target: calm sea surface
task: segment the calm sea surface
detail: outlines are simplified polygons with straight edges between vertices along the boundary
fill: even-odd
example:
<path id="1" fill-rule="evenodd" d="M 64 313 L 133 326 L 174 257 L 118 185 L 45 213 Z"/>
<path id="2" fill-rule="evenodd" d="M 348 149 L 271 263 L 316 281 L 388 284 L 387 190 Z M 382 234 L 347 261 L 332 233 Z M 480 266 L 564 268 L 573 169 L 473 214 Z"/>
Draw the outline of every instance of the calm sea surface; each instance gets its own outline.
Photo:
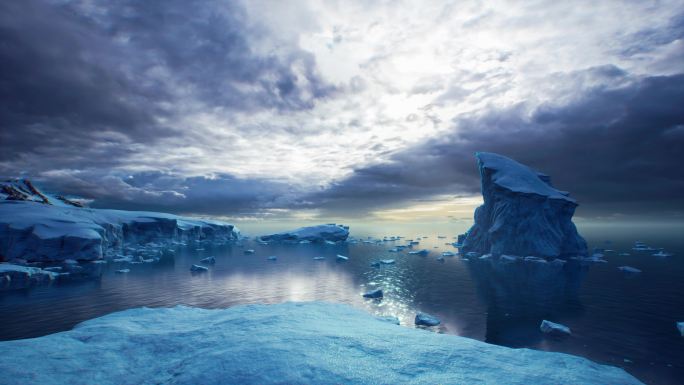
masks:
<path id="1" fill-rule="evenodd" d="M 623 368 L 648 384 L 684 384 L 684 340 L 675 327 L 675 321 L 684 321 L 684 240 L 682 227 L 654 224 L 635 226 L 579 224 L 579 230 L 592 247 L 616 250 L 605 254 L 607 263 L 591 265 L 588 270 L 569 276 L 521 280 L 514 277 L 494 277 L 456 256 L 441 262 L 436 258 L 444 251 L 457 251 L 447 243 L 467 228 L 466 224 L 352 224 L 350 233 L 357 239 L 398 235 L 411 239 L 423 237 L 417 247 L 431 250 L 426 257 L 390 252 L 391 248 L 406 241 L 377 244 L 312 245 L 262 245 L 246 241 L 243 246 L 199 247 L 191 246 L 178 249 L 176 257 L 151 264 L 130 265 L 110 262 L 100 280 L 64 284 L 0 293 L 0 340 L 36 337 L 69 329 L 79 322 L 112 312 L 142 306 L 157 307 L 181 304 L 209 308 L 221 308 L 239 304 L 321 300 L 346 303 L 379 315 L 395 315 L 408 327 L 413 327 L 413 318 L 418 310 L 441 318 L 442 324 L 435 332 L 454 334 L 502 345 L 569 353 Z M 572 336 L 560 339 L 544 337 L 537 329 L 542 318 L 562 323 L 572 328 Z M 675 254 L 667 258 L 652 257 L 652 252 L 638 252 L 631 249 L 636 239 Z M 286 224 L 242 225 L 243 233 L 253 235 L 288 229 Z M 217 261 L 206 274 L 190 274 L 189 266 L 207 256 L 215 256 Z M 382 300 L 363 300 L 361 293 L 381 287 L 386 295 Z M 625 264 L 643 270 L 641 275 L 628 277 L 616 268 Z M 396 259 L 396 264 L 376 268 L 369 266 L 373 260 Z M 336 253 L 348 256 L 348 262 L 335 261 Z M 115 274 L 115 269 L 131 268 L 129 274 Z M 248 247 L 257 251 L 252 255 L 243 254 Z M 277 261 L 266 260 L 271 255 L 277 256 Z M 619 256 L 619 252 L 630 252 L 630 256 Z M 313 260 L 320 255 L 325 260 Z"/>

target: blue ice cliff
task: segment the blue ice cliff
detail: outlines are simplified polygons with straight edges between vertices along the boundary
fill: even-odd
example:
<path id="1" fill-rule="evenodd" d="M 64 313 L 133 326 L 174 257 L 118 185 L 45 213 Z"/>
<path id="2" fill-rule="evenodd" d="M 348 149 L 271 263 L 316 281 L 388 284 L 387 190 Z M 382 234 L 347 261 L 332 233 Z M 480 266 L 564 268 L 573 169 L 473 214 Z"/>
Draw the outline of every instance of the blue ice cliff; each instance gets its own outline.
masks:
<path id="1" fill-rule="evenodd" d="M 67 206 L 60 206 L 24 201 L 0 200 L 0 262 L 20 259 L 31 262 L 50 261 L 60 261 L 71 259 L 84 261 L 101 259 L 108 253 L 121 251 L 125 246 L 142 244 L 152 242 L 181 242 L 210 240 L 221 241 L 231 241 L 239 238 L 239 230 L 232 225 L 218 221 L 203 220 L 162 213 L 95 209 Z"/>
<path id="2" fill-rule="evenodd" d="M 588 255 L 586 241 L 579 235 L 571 219 L 578 204 L 566 192 L 558 190 L 552 186 L 549 177 L 511 159 L 494 153 L 478 152 L 477 157 L 481 179 L 481 187 L 484 203 L 475 210 L 474 224 L 467 233 L 462 246 L 462 253 L 491 254 L 497 257 L 501 255 L 530 256 L 567 259 L 571 257 Z"/>
<path id="3" fill-rule="evenodd" d="M 583 358 L 565 354 L 497 346 L 462 337 L 397 326 L 345 305 L 313 302 L 239 306 L 226 309 L 204 309 L 184 307 L 131 309 L 84 322 L 69 331 L 37 338 L 0 342 L 3 358 L 0 362 L 0 384 L 68 384 L 72 385 L 101 384 L 349 384 L 580 384 L 641 384 L 638 380 L 617 367 L 600 365 Z"/>

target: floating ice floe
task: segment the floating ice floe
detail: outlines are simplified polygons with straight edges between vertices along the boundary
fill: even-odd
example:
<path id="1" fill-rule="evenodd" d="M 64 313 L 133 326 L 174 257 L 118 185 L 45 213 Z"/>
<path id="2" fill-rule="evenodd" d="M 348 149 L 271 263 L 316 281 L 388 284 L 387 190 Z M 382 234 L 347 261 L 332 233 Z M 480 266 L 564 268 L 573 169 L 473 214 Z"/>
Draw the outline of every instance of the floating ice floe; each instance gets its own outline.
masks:
<path id="1" fill-rule="evenodd" d="M 246 249 L 245 251 L 244 249 L 244 254 L 254 254 L 255 252 L 255 250 L 253 249 Z"/>
<path id="2" fill-rule="evenodd" d="M 424 313 L 418 313 L 415 317 L 414 323 L 417 325 L 424 326 L 436 326 L 440 324 L 441 322 L 439 319 L 431 315 Z"/>
<path id="3" fill-rule="evenodd" d="M 340 261 L 347 261 L 349 258 L 346 256 L 338 254 L 336 257 L 337 260 Z"/>
<path id="4" fill-rule="evenodd" d="M 125 269 L 120 269 L 115 271 L 115 273 L 122 274 L 129 273 L 130 271 L 131 270 L 127 268 Z"/>
<path id="5" fill-rule="evenodd" d="M 444 252 L 442 254 L 443 257 L 454 257 L 456 254 L 452 252 L 448 251 Z"/>
<path id="6" fill-rule="evenodd" d="M 325 260 L 325 257 L 321 256 L 317 256 L 312 259 L 316 260 Z"/>
<path id="7" fill-rule="evenodd" d="M 637 274 L 642 272 L 641 270 L 630 266 L 621 266 L 617 269 L 625 273 L 632 274 Z"/>
<path id="8" fill-rule="evenodd" d="M 559 323 L 555 323 L 547 320 L 543 320 L 540 325 L 540 329 L 543 333 L 553 335 L 571 335 L 571 331 L 569 327 L 566 326 Z"/>
<path id="9" fill-rule="evenodd" d="M 215 264 L 216 262 L 216 260 L 214 256 L 209 256 L 211 257 L 207 257 L 200 260 L 200 262 L 208 264 Z"/>
<path id="10" fill-rule="evenodd" d="M 383 297 L 383 291 L 380 289 L 377 289 L 370 291 L 363 294 L 363 297 L 368 298 L 372 298 L 374 299 Z"/>
<path id="11" fill-rule="evenodd" d="M 649 246 L 643 242 L 639 241 L 636 241 L 632 250 L 639 251 L 656 251 L 658 250 L 654 248 Z"/>
<path id="12" fill-rule="evenodd" d="M 418 255 L 425 256 L 429 254 L 429 250 L 425 249 L 421 249 L 423 250 L 413 251 L 409 252 L 408 254 L 414 255 Z"/>
<path id="13" fill-rule="evenodd" d="M 210 270 L 207 267 L 195 264 L 193 264 L 190 269 L 191 272 L 198 272 L 196 273 L 202 272 L 206 272 Z"/>
<path id="14" fill-rule="evenodd" d="M 681 336 L 684 337 L 684 321 L 682 322 L 677 322 L 676 325 L 677 328 L 680 333 Z"/>
<path id="15" fill-rule="evenodd" d="M 652 254 L 652 256 L 657 257 L 670 257 L 674 255 L 672 253 L 668 253 L 663 250 L 660 250 L 659 252 Z"/>
<path id="16" fill-rule="evenodd" d="M 277 260 L 277 256 L 270 256 L 266 258 L 271 261 L 275 261 Z"/>

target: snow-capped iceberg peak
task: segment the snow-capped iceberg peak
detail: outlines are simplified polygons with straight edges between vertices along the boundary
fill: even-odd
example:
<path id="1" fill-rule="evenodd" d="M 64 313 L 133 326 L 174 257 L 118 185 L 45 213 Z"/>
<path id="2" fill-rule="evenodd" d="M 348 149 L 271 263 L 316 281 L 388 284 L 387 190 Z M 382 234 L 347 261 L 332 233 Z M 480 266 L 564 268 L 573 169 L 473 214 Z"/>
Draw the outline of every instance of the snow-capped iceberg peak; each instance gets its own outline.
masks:
<path id="1" fill-rule="evenodd" d="M 578 233 L 572 220 L 577 204 L 575 200 L 569 197 L 569 193 L 556 189 L 551 185 L 550 177 L 504 156 L 492 153 L 478 152 L 476 156 L 478 160 L 484 204 L 476 209 L 474 218 L 475 222 L 464 239 L 462 249 L 464 253 L 471 252 L 497 255 L 508 254 L 513 255 L 564 258 L 587 254 L 587 243 Z"/>

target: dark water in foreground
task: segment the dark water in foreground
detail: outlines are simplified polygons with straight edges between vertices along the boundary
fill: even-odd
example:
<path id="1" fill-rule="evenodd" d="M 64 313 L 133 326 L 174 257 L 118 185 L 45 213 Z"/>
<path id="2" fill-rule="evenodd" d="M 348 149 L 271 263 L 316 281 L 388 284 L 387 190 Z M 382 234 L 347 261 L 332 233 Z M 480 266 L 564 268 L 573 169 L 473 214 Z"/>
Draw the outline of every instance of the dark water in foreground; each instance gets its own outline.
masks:
<path id="1" fill-rule="evenodd" d="M 249 303 L 322 300 L 347 303 L 379 315 L 394 315 L 411 328 L 416 310 L 427 312 L 440 318 L 443 324 L 435 331 L 464 336 L 502 345 L 570 353 L 623 368 L 648 384 L 684 384 L 684 340 L 676 330 L 675 321 L 684 321 L 684 244 L 680 230 L 666 227 L 652 228 L 581 226 L 580 230 L 592 247 L 605 247 L 616 251 L 606 254 L 607 264 L 595 264 L 573 281 L 577 291 L 563 292 L 546 281 L 532 292 L 525 284 L 492 285 L 491 281 L 458 257 L 447 257 L 444 263 L 437 260 L 442 251 L 456 251 L 446 244 L 463 229 L 446 226 L 423 226 L 414 224 L 389 228 L 351 225 L 355 237 L 403 235 L 407 238 L 426 236 L 417 247 L 431 250 L 427 257 L 387 251 L 398 243 L 330 245 L 258 245 L 249 241 L 244 247 L 256 249 L 255 255 L 245 255 L 242 248 L 231 245 L 197 251 L 195 246 L 180 249 L 175 257 L 155 264 L 130 265 L 109 263 L 101 280 L 41 287 L 0 294 L 0 340 L 29 338 L 69 329 L 79 322 L 115 311 L 141 306 L 156 307 L 180 304 L 213 308 Z M 563 339 L 545 338 L 537 329 L 542 318 L 570 326 L 574 335 Z M 630 250 L 635 239 L 676 254 L 668 258 L 653 257 L 651 252 L 638 252 Z M 188 266 L 211 254 L 218 260 L 208 273 L 192 275 Z M 363 299 L 360 294 L 377 286 L 384 290 L 385 298 L 381 301 Z M 624 264 L 643 270 L 640 275 L 629 278 L 616 269 Z M 382 258 L 394 258 L 397 264 L 373 268 L 369 263 Z M 336 262 L 335 254 L 349 255 L 349 262 Z M 127 274 L 114 274 L 115 270 L 126 267 L 132 270 Z M 275 262 L 266 260 L 271 254 L 279 258 Z M 325 261 L 312 260 L 316 256 L 325 256 Z M 617 256 L 626 250 L 631 256 Z"/>

